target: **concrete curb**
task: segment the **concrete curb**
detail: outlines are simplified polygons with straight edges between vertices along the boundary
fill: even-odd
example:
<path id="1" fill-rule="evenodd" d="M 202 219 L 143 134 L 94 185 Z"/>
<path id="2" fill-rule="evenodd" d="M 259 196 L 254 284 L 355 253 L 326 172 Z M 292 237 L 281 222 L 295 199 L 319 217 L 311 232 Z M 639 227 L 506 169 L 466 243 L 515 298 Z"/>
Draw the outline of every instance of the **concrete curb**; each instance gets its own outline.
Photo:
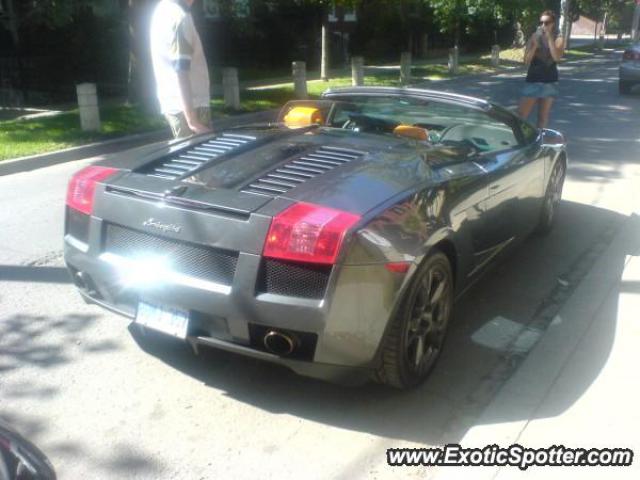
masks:
<path id="1" fill-rule="evenodd" d="M 30 171 L 72 161 L 79 160 L 100 155 L 114 153 L 147 144 L 170 139 L 171 135 L 169 129 L 163 129 L 118 138 L 70 148 L 42 154 L 0 161 L 0 176 Z M 258 112 L 237 115 L 213 120 L 213 129 L 225 129 L 237 125 L 274 120 L 278 110 L 266 110 Z"/>
<path id="2" fill-rule="evenodd" d="M 29 171 L 71 161 L 78 160 L 102 154 L 106 149 L 113 152 L 124 150 L 140 144 L 151 143 L 169 138 L 170 134 L 169 130 L 158 130 L 151 132 L 147 132 L 95 143 L 73 147 L 48 153 L 35 155 L 2 161 L 0 163 L 0 176 Z"/>

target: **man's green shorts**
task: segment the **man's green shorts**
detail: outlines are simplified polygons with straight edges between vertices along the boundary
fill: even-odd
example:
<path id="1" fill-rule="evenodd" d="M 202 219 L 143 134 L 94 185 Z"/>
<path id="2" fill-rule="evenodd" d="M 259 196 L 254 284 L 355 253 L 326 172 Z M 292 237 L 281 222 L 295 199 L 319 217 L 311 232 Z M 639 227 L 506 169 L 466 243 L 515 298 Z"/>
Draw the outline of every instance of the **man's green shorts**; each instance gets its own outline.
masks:
<path id="1" fill-rule="evenodd" d="M 187 137 L 193 134 L 187 123 L 184 113 L 181 112 L 176 114 L 165 114 L 165 117 L 170 126 L 174 136 L 174 138 L 180 138 Z M 209 107 L 198 107 L 196 110 L 197 117 L 202 124 L 209 127 L 211 122 L 211 115 Z"/>

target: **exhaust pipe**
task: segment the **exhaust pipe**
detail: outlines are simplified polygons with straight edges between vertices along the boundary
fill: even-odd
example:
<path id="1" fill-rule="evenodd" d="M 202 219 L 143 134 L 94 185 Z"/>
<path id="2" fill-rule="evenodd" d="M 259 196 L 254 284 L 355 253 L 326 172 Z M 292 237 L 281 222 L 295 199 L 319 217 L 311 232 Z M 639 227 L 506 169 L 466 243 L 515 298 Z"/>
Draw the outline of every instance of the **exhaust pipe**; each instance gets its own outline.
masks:
<path id="1" fill-rule="evenodd" d="M 296 345 L 294 338 L 281 332 L 271 330 L 264 336 L 263 342 L 266 349 L 271 353 L 281 356 L 286 356 L 292 353 Z"/>

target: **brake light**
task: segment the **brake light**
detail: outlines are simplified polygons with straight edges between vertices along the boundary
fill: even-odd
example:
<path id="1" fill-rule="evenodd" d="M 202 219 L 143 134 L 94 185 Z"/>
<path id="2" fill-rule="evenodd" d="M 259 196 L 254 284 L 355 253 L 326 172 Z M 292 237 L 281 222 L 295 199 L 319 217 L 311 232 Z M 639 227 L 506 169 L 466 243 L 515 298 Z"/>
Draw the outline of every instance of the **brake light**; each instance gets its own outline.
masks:
<path id="1" fill-rule="evenodd" d="M 97 166 L 88 166 L 73 175 L 68 185 L 66 201 L 67 206 L 88 215 L 92 213 L 93 209 L 95 188 L 98 183 L 117 172 L 118 170 L 113 168 Z"/>
<path id="2" fill-rule="evenodd" d="M 336 260 L 346 233 L 352 227 L 360 220 L 361 216 L 308 203 L 296 203 L 274 217 L 269 230 L 263 251 L 264 257 L 323 264 L 334 264 Z"/>
<path id="3" fill-rule="evenodd" d="M 623 56 L 623 60 L 640 60 L 640 52 L 637 52 L 630 50 L 624 52 Z"/>

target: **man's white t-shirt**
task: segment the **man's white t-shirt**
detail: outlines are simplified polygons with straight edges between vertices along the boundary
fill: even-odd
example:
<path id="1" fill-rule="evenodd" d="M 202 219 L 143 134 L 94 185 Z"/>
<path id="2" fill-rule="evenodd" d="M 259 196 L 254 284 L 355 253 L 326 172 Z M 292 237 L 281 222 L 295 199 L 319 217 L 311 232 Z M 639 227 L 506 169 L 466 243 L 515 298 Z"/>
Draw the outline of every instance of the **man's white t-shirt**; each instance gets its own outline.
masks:
<path id="1" fill-rule="evenodd" d="M 151 54 L 156 83 L 157 95 L 163 114 L 175 114 L 184 110 L 180 92 L 177 72 L 182 71 L 188 72 L 191 87 L 192 101 L 192 108 L 208 107 L 210 100 L 210 88 L 208 67 L 203 52 L 201 41 L 188 8 L 178 0 L 161 0 L 154 10 L 151 23 L 150 34 Z"/>

